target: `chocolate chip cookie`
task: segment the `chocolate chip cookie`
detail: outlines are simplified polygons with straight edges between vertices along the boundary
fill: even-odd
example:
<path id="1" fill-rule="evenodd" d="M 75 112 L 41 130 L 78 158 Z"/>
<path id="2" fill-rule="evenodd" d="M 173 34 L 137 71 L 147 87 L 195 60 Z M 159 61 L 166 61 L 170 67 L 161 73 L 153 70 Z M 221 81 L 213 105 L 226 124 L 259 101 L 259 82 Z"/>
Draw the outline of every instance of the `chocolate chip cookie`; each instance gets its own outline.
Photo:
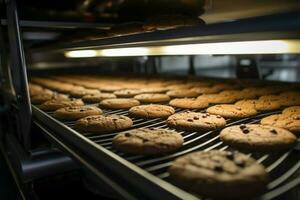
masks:
<path id="1" fill-rule="evenodd" d="M 276 110 L 280 108 L 281 107 L 280 103 L 276 101 L 264 100 L 241 100 L 237 102 L 236 101 L 235 105 L 243 107 L 248 106 L 248 107 L 252 107 L 257 110 L 260 111 Z"/>
<path id="2" fill-rule="evenodd" d="M 215 129 L 224 127 L 226 124 L 226 122 L 224 118 L 218 115 L 214 115 L 207 113 L 191 112 L 187 112 L 177 113 L 173 115 L 170 116 L 167 120 L 167 124 L 171 127 L 175 128 L 176 129 L 192 131 L 202 131 L 213 130 Z"/>
<path id="3" fill-rule="evenodd" d="M 78 98 L 82 97 L 86 95 L 95 94 L 100 94 L 100 91 L 96 89 L 81 89 L 79 90 L 74 90 L 70 91 L 70 93 L 69 94 L 74 97 Z"/>
<path id="4" fill-rule="evenodd" d="M 66 120 L 76 120 L 85 117 L 93 115 L 98 115 L 102 114 L 102 110 L 100 108 L 89 106 L 70 106 L 72 107 L 67 107 L 61 108 L 55 111 L 53 115 L 56 118 Z"/>
<path id="5" fill-rule="evenodd" d="M 169 106 L 156 104 L 148 104 L 150 105 L 145 105 L 135 106 L 130 109 L 129 112 L 130 115 L 135 117 L 142 118 L 166 118 L 171 115 L 175 113 L 175 109 Z"/>
<path id="6" fill-rule="evenodd" d="M 85 117 L 76 121 L 75 128 L 76 129 L 83 132 L 87 133 L 96 133 L 101 134 L 114 132 L 130 128 L 131 127 L 133 123 L 131 119 L 125 116 L 119 115 L 106 115 L 108 116 L 100 115 L 95 115 L 91 116 Z"/>
<path id="7" fill-rule="evenodd" d="M 196 97 L 200 94 L 196 92 L 196 91 L 184 89 L 179 89 L 181 90 L 172 90 L 167 92 L 166 94 L 171 97 L 174 98 L 179 98 L 192 97 Z"/>
<path id="8" fill-rule="evenodd" d="M 236 97 L 228 95 L 218 94 L 206 94 L 204 95 L 198 96 L 197 99 L 198 100 L 206 101 L 207 103 L 212 104 L 229 103 L 233 103 L 237 101 Z"/>
<path id="9" fill-rule="evenodd" d="M 263 125 L 269 125 L 286 129 L 294 133 L 299 134 L 300 132 L 300 114 L 296 113 L 294 114 L 288 114 L 290 115 L 284 114 L 279 114 L 271 115 L 262 119 L 260 123 Z"/>
<path id="10" fill-rule="evenodd" d="M 106 99 L 112 99 L 116 98 L 116 95 L 111 93 L 100 93 L 98 94 L 92 94 L 86 95 L 82 97 L 82 100 L 87 103 L 98 103 L 103 100 Z"/>
<path id="11" fill-rule="evenodd" d="M 282 112 L 283 115 L 289 115 L 296 114 L 300 114 L 300 106 L 290 106 L 292 107 L 285 108 Z"/>
<path id="12" fill-rule="evenodd" d="M 134 97 L 135 95 L 142 94 L 143 92 L 142 90 L 138 89 L 122 89 L 124 90 L 119 90 L 114 92 L 114 93 L 117 97 L 126 98 Z"/>
<path id="13" fill-rule="evenodd" d="M 130 108 L 134 106 L 140 105 L 140 102 L 138 100 L 130 98 L 119 98 L 117 99 L 105 99 L 100 102 L 99 105 L 101 108 L 116 109 L 126 109 Z"/>
<path id="14" fill-rule="evenodd" d="M 60 108 L 74 106 L 82 106 L 85 104 L 79 99 L 73 99 L 63 100 L 57 99 L 54 99 L 47 101 L 40 105 L 39 108 L 45 111 L 54 111 Z"/>
<path id="15" fill-rule="evenodd" d="M 41 94 L 37 94 L 31 97 L 31 103 L 34 104 L 38 105 L 50 100 L 54 99 L 61 100 L 67 100 L 69 99 L 68 96 L 64 95 L 65 94 L 51 93 L 39 93 Z"/>
<path id="16" fill-rule="evenodd" d="M 189 109 L 199 109 L 208 107 L 208 101 L 204 100 L 205 99 L 188 98 L 178 98 L 171 100 L 169 103 L 169 105 L 180 108 Z"/>
<path id="17" fill-rule="evenodd" d="M 249 117 L 257 114 L 257 111 L 252 107 L 243 107 L 235 105 L 229 104 L 224 104 L 220 105 L 216 105 L 208 108 L 207 111 L 208 113 L 212 114 L 219 115 L 226 118 L 240 118 Z"/>
<path id="18" fill-rule="evenodd" d="M 115 148 L 123 152 L 135 154 L 150 155 L 162 154 L 167 153 L 173 152 L 177 149 L 181 147 L 183 143 L 183 137 L 178 133 L 174 131 L 163 129 L 141 128 L 127 131 L 123 133 L 121 133 L 114 137 L 113 144 Z"/>
<path id="19" fill-rule="evenodd" d="M 133 97 L 143 103 L 153 103 L 166 102 L 170 100 L 170 97 L 168 95 L 164 94 L 149 93 L 147 94 L 140 94 Z"/>
<path id="20" fill-rule="evenodd" d="M 171 182 L 188 191 L 207 197 L 219 199 L 242 199 L 251 197 L 258 194 L 264 190 L 269 179 L 264 167 L 253 159 L 242 153 L 225 151 L 211 150 L 213 151 L 201 151 L 190 153 L 175 160 L 169 170 Z"/>
<path id="21" fill-rule="evenodd" d="M 247 125 L 241 124 L 243 125 L 237 125 L 228 127 L 222 130 L 220 134 L 220 138 L 223 142 L 239 149 L 242 149 L 254 151 L 277 151 L 291 148 L 296 144 L 297 138 L 289 131 L 282 128 L 272 126 L 253 124 L 245 124 Z"/>

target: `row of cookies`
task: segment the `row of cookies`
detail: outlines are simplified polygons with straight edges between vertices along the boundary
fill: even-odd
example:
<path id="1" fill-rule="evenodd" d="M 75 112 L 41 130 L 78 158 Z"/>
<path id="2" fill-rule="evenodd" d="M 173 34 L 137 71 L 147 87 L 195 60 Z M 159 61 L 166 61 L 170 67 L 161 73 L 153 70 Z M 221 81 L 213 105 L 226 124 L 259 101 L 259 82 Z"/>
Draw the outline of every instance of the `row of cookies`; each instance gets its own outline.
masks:
<path id="1" fill-rule="evenodd" d="M 233 190 L 234 186 L 236 186 L 237 182 L 234 178 L 238 177 L 242 178 L 239 183 L 247 182 L 247 187 L 242 187 L 246 184 L 239 185 L 240 190 L 238 194 L 241 195 L 248 195 L 255 192 L 258 188 L 252 186 L 257 186 L 259 183 L 259 189 L 264 188 L 267 178 L 267 176 L 262 166 L 252 161 L 249 167 L 246 163 L 251 159 L 247 157 L 248 160 L 244 159 L 242 163 L 237 161 L 240 154 L 236 152 L 234 158 L 231 164 L 237 167 L 237 172 L 233 173 L 226 167 L 229 159 L 227 155 L 231 154 L 231 152 L 224 152 L 224 156 L 221 152 L 220 155 L 214 151 L 206 152 L 196 152 L 178 159 L 174 163 L 170 169 L 171 178 L 173 179 L 173 182 L 190 191 L 195 192 L 213 197 L 217 197 L 216 195 L 222 195 L 223 198 L 226 194 L 221 192 L 216 194 L 209 191 L 213 188 L 219 187 L 222 192 L 222 189 L 220 187 L 224 187 L 224 182 L 223 181 L 215 177 L 224 175 L 228 177 L 229 185 L 226 189 L 227 192 Z M 181 138 L 177 135 L 172 134 L 171 138 L 175 139 L 169 139 L 169 136 L 164 137 L 164 134 L 159 134 L 159 138 L 155 137 L 158 143 L 153 142 L 151 135 L 153 134 L 147 134 L 149 138 L 142 138 L 142 141 L 138 140 L 141 144 L 137 143 L 135 135 L 131 130 L 130 134 L 123 133 L 125 138 L 117 138 L 121 136 L 117 136 L 114 142 L 116 148 L 125 152 L 134 151 L 130 153 L 138 152 L 136 151 L 143 152 L 143 150 L 147 152 L 157 152 L 162 153 L 166 152 L 173 151 L 179 147 L 181 143 Z M 193 163 L 189 163 L 189 159 L 199 159 L 203 160 L 206 154 L 213 155 L 222 161 L 215 164 L 215 160 L 211 160 L 200 161 L 195 170 L 191 172 L 191 176 L 195 176 L 195 173 L 200 173 L 204 170 L 208 170 L 212 171 L 210 179 L 214 181 L 210 185 L 198 183 L 199 184 L 193 184 L 193 187 L 189 186 L 192 180 L 185 174 L 179 172 L 178 169 L 182 170 L 186 168 L 188 174 L 189 169 L 179 163 L 184 163 L 193 165 Z M 110 125 L 104 120 L 108 120 L 109 122 L 116 121 L 120 122 L 120 117 L 116 116 L 108 118 L 104 116 L 97 116 L 96 118 L 88 117 L 85 122 L 87 123 L 88 120 L 94 121 L 105 122 L 104 125 L 110 131 L 112 131 Z M 252 173 L 256 175 L 257 179 L 253 179 L 249 182 L 249 177 L 240 175 L 245 171 L 247 171 L 254 166 L 261 170 Z M 126 127 L 126 124 L 130 124 L 129 119 L 124 116 L 121 124 L 116 127 Z M 191 122 L 190 118 L 194 120 L 199 119 L 199 116 L 194 116 L 189 118 L 184 118 Z M 202 176 L 197 176 L 197 180 L 205 182 L 206 179 Z M 208 169 L 202 165 L 213 162 Z M 135 108 L 132 110 L 140 110 L 145 111 L 145 107 L 139 107 L 139 109 Z M 244 130 L 246 130 L 251 128 L 247 127 L 243 128 L 243 132 L 248 132 Z M 200 116 L 205 116 L 204 119 L 211 114 L 204 114 Z M 148 111 L 145 117 L 150 117 Z M 219 119 L 223 119 L 219 116 L 215 116 Z M 279 139 L 283 139 L 281 133 Z M 254 190 L 245 189 L 250 187 Z M 160 132 L 163 130 L 156 130 L 156 132 Z M 126 138 L 133 138 L 132 141 Z M 143 131 L 149 133 L 149 130 Z M 161 141 L 166 141 L 166 144 Z M 209 122 L 214 121 L 210 119 Z M 99 127 L 96 126 L 97 131 Z M 134 130 L 139 133 L 140 131 Z M 147 109 L 151 111 L 153 109 Z M 141 138 L 140 134 L 138 138 Z"/>

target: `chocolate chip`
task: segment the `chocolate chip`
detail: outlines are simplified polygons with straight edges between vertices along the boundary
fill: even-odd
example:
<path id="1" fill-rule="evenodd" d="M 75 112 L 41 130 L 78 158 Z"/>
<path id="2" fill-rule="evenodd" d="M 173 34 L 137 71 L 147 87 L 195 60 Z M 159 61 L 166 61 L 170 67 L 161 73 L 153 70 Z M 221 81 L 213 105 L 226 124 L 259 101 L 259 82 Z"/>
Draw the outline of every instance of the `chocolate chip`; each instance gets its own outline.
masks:
<path id="1" fill-rule="evenodd" d="M 242 124 L 240 125 L 240 129 L 244 129 L 247 128 L 246 125 Z"/>
<path id="2" fill-rule="evenodd" d="M 198 120 L 199 118 L 198 117 L 194 117 L 193 119 Z"/>
<path id="3" fill-rule="evenodd" d="M 300 117 L 298 116 L 293 117 L 294 120 L 300 120 Z"/>
<path id="4" fill-rule="evenodd" d="M 221 172 L 223 171 L 223 168 L 221 164 L 216 164 L 214 167 L 214 171 Z"/>
<path id="5" fill-rule="evenodd" d="M 242 110 L 242 108 L 240 107 L 236 107 L 237 110 Z"/>
<path id="6" fill-rule="evenodd" d="M 235 164 L 240 167 L 242 168 L 245 167 L 245 162 L 242 160 L 239 160 L 235 161 Z"/>
<path id="7" fill-rule="evenodd" d="M 116 121 L 119 119 L 114 118 L 111 120 Z"/>
<path id="8" fill-rule="evenodd" d="M 150 140 L 146 139 L 143 139 L 143 143 L 148 142 Z"/>
<path id="9" fill-rule="evenodd" d="M 203 115 L 202 118 L 207 118 L 207 116 L 205 115 Z"/>
<path id="10" fill-rule="evenodd" d="M 234 158 L 234 153 L 230 152 L 229 152 L 226 154 L 226 158 L 230 159 L 228 160 L 233 160 Z"/>
<path id="11" fill-rule="evenodd" d="M 269 131 L 272 132 L 270 133 L 277 134 L 277 131 L 274 129 L 273 129 Z"/>
<path id="12" fill-rule="evenodd" d="M 245 134 L 248 134 L 250 131 L 248 129 L 244 129 L 241 131 Z"/>
<path id="13" fill-rule="evenodd" d="M 187 119 L 187 121 L 192 122 L 194 121 L 191 119 Z"/>
<path id="14" fill-rule="evenodd" d="M 125 133 L 126 138 L 127 137 L 130 137 L 132 135 L 129 133 Z"/>

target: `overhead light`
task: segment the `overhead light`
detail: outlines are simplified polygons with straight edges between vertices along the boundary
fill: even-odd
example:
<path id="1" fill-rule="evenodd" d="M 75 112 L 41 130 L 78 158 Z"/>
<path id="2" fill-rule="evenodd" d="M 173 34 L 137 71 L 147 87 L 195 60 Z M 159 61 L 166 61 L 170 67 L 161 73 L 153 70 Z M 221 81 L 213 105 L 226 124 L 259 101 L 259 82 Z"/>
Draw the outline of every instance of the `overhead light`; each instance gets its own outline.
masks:
<path id="1" fill-rule="evenodd" d="M 96 57 L 97 55 L 97 51 L 95 50 L 74 50 L 76 51 L 71 51 L 65 52 L 65 56 L 69 58 L 77 58 L 92 57 Z"/>
<path id="2" fill-rule="evenodd" d="M 110 49 L 98 50 L 97 53 L 98 56 L 114 57 L 119 56 L 142 56 L 149 55 L 150 53 L 151 48 L 137 47 L 133 47 L 131 48 L 122 48 Z"/>
<path id="3" fill-rule="evenodd" d="M 67 52 L 65 55 L 68 57 L 74 57 L 74 55 L 78 55 L 78 57 L 108 57 L 135 56 L 144 56 L 167 55 L 227 55 L 250 54 L 279 54 L 288 53 L 295 54 L 300 53 L 300 40 L 263 40 L 261 41 L 252 41 L 230 42 L 205 43 L 197 44 L 172 45 L 164 46 L 135 47 L 123 48 L 116 48 L 93 50 L 84 50 L 74 51 Z M 85 51 L 96 51 L 92 54 L 87 54 L 90 56 L 84 56 Z"/>

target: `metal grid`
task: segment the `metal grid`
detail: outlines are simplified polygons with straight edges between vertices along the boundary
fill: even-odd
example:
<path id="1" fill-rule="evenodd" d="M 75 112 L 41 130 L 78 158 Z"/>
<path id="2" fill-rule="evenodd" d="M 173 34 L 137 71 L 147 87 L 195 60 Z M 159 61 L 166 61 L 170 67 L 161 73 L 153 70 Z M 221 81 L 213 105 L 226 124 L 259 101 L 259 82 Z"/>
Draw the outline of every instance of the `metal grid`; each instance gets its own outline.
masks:
<path id="1" fill-rule="evenodd" d="M 152 174 L 166 181 L 168 181 L 169 174 L 167 170 L 172 163 L 172 161 L 178 157 L 197 150 L 209 151 L 213 149 L 226 150 L 234 150 L 222 142 L 219 138 L 219 130 L 210 131 L 201 133 L 196 132 L 180 131 L 184 139 L 183 145 L 179 150 L 174 153 L 160 156 L 147 156 L 126 154 L 118 151 L 112 146 L 112 138 L 119 133 L 100 134 L 85 134 L 85 137 L 96 144 L 100 145 L 106 149 Z M 271 180 L 268 186 L 268 191 L 260 197 L 263 199 L 271 199 L 289 190 L 298 185 L 300 179 L 295 176 L 300 167 L 300 155 L 297 151 L 297 145 L 294 149 L 286 152 L 279 152 L 267 154 L 259 153 L 246 153 L 251 156 L 264 165 L 271 178 Z M 148 127 L 157 128 L 170 129 L 167 125 L 165 119 L 147 119 L 132 118 L 134 124 L 131 129 L 138 128 L 144 128 Z M 262 117 L 281 112 L 282 111 L 273 111 L 271 112 L 263 112 L 253 117 L 235 120 L 231 119 L 227 119 L 227 126 L 229 126 L 244 123 L 258 123 Z M 128 116 L 129 115 L 128 110 L 104 110 L 104 114 L 116 114 Z M 73 129 L 76 121 L 65 121 L 64 124 L 68 127 Z M 187 111 L 184 109 L 176 109 L 176 113 Z M 202 112 L 205 110 L 199 110 L 195 109 L 190 111 Z M 47 114 L 52 115 L 49 111 Z"/>

